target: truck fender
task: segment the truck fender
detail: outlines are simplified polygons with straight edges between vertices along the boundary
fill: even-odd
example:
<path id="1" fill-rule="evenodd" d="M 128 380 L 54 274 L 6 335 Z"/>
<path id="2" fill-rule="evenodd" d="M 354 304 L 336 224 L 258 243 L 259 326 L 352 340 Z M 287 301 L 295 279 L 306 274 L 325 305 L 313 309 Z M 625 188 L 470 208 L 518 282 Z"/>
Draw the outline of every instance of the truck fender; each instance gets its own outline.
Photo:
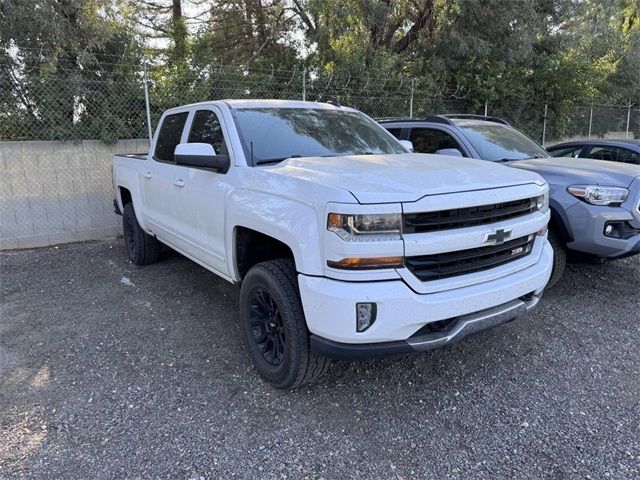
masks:
<path id="1" fill-rule="evenodd" d="M 225 217 L 228 221 L 226 232 L 226 246 L 229 271 L 233 273 L 234 279 L 239 280 L 239 275 L 236 266 L 234 234 L 236 227 L 245 227 L 271 237 L 287 245 L 293 253 L 296 268 L 298 272 L 310 275 L 324 275 L 322 260 L 324 258 L 320 232 L 319 220 L 324 214 L 324 210 L 320 215 L 312 204 L 254 190 L 234 189 L 227 200 L 228 210 Z"/>

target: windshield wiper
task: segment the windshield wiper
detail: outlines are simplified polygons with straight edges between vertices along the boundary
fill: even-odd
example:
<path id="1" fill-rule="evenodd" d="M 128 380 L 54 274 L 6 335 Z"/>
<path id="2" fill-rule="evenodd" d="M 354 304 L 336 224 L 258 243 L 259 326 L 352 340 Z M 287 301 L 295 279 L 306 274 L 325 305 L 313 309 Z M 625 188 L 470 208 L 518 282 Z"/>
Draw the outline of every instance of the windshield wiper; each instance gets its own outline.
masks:
<path id="1" fill-rule="evenodd" d="M 267 159 L 262 159 L 254 161 L 254 165 L 261 165 L 265 164 L 278 163 L 290 158 L 300 158 L 303 156 L 298 154 L 294 154 L 286 157 Z"/>
<path id="2" fill-rule="evenodd" d="M 527 160 L 545 158 L 539 155 L 536 155 L 536 156 L 524 158 L 505 158 L 497 160 L 495 160 L 495 162 L 500 163 L 504 163 L 514 161 Z"/>
<path id="3" fill-rule="evenodd" d="M 254 165 L 258 166 L 259 165 L 278 163 L 284 160 L 289 157 L 284 157 L 286 158 L 263 159 L 254 161 Z"/>

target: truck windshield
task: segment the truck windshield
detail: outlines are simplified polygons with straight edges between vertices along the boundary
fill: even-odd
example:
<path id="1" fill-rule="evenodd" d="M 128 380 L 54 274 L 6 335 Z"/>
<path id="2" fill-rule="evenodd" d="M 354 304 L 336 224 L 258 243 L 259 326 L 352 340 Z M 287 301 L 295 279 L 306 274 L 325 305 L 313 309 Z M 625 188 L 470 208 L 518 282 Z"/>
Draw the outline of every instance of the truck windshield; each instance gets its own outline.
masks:
<path id="1" fill-rule="evenodd" d="M 542 158 L 549 157 L 549 154 L 540 146 L 526 135 L 511 127 L 499 124 L 464 124 L 458 126 L 465 137 L 472 145 L 482 160 L 501 161 L 536 158 Z"/>
<path id="2" fill-rule="evenodd" d="M 406 152 L 396 139 L 375 122 L 357 112 L 327 109 L 285 108 L 244 108 L 232 110 L 234 119 L 243 147 L 247 159 L 255 165 L 278 162 L 293 157 L 362 155 L 367 154 L 394 154 Z"/>

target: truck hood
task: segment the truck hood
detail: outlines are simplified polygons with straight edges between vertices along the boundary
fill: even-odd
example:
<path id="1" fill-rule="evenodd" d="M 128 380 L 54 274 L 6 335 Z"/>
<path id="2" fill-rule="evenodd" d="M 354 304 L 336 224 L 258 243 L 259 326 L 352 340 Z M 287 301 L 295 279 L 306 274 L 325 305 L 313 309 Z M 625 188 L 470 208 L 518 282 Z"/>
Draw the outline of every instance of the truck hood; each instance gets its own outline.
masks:
<path id="1" fill-rule="evenodd" d="M 637 165 L 590 159 L 566 157 L 555 157 L 549 158 L 513 161 L 503 164 L 535 172 L 543 176 L 549 184 L 560 185 L 593 184 L 598 185 L 628 187 L 636 177 L 640 176 L 640 166 Z"/>
<path id="2" fill-rule="evenodd" d="M 269 172 L 321 183 L 346 190 L 352 193 L 360 203 L 377 203 L 414 202 L 427 195 L 432 195 L 513 186 L 531 183 L 544 184 L 544 180 L 537 175 L 530 172 L 508 168 L 502 165 L 474 159 L 436 155 L 406 153 L 389 155 L 358 155 L 334 157 L 316 157 L 292 158 L 284 161 L 273 167 L 268 167 Z"/>

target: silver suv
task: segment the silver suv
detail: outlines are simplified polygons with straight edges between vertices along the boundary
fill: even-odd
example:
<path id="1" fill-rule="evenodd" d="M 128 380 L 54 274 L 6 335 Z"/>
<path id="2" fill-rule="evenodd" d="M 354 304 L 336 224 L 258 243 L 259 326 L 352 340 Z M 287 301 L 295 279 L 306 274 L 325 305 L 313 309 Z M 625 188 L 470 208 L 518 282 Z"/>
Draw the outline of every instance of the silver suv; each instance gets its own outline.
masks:
<path id="1" fill-rule="evenodd" d="M 529 137 L 499 118 L 470 115 L 439 115 L 421 119 L 384 119 L 378 121 L 398 139 L 411 141 L 415 152 L 474 158 L 504 163 L 514 167 L 533 171 L 543 176 L 550 186 L 551 223 L 549 239 L 554 249 L 554 268 L 549 286 L 557 282 L 565 269 L 567 254 L 578 259 L 612 259 L 625 257 L 640 253 L 640 166 L 580 158 L 565 158 L 551 157 L 546 150 Z"/>

